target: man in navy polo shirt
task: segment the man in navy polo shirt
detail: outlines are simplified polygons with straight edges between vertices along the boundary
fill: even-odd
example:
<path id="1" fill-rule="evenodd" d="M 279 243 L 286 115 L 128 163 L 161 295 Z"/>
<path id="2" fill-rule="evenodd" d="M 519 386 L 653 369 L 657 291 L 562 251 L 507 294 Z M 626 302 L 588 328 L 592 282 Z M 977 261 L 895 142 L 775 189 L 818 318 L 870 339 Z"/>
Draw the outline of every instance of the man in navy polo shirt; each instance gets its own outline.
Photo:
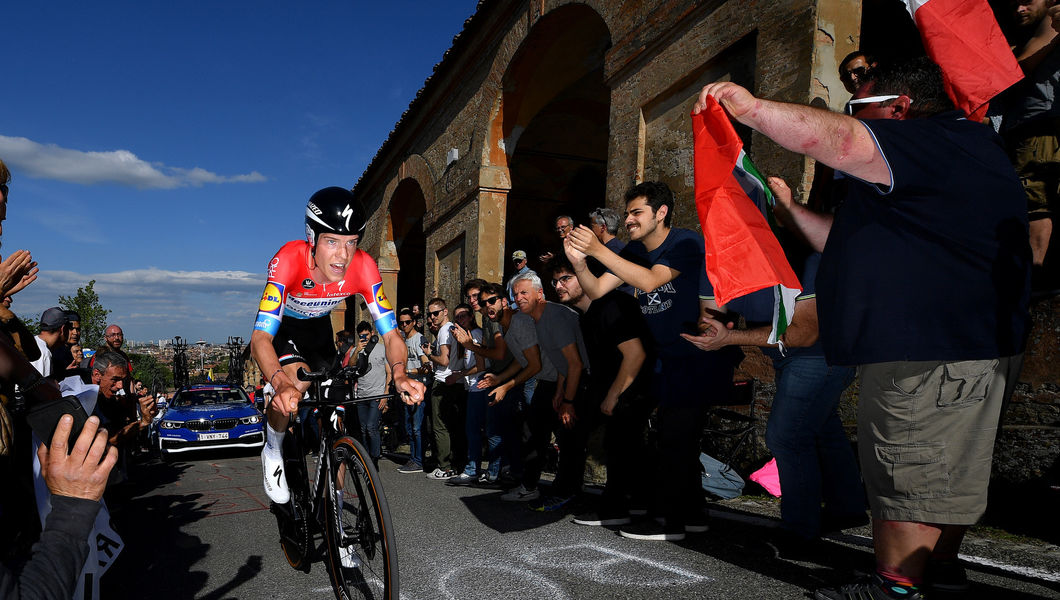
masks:
<path id="1" fill-rule="evenodd" d="M 758 99 L 741 86 L 726 82 L 705 86 L 694 110 L 699 113 L 712 95 L 731 116 L 788 149 L 805 154 L 848 175 L 851 184 L 835 216 L 815 214 L 795 203 L 788 205 L 790 222 L 823 254 L 816 283 L 821 339 L 828 363 L 860 367 L 861 382 L 858 412 L 859 453 L 873 517 L 877 572 L 869 581 L 816 592 L 816 598 L 922 598 L 921 585 L 941 591 L 968 587 L 955 559 L 964 533 L 985 511 L 993 445 L 1003 398 L 1015 381 L 1027 332 L 1030 253 L 1024 195 L 1000 141 L 991 128 L 963 119 L 946 96 L 938 67 L 925 58 L 880 68 L 859 88 L 847 108 L 854 118 L 813 108 Z"/>

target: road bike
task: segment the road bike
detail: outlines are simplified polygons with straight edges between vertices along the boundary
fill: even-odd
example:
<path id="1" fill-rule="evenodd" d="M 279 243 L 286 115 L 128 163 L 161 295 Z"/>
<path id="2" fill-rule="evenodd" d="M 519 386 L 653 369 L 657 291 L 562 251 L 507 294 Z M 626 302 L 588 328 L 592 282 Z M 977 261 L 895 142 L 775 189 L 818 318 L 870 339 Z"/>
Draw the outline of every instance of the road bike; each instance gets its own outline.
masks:
<path id="1" fill-rule="evenodd" d="M 350 398 L 349 391 L 358 375 L 354 366 L 310 373 L 300 368 L 298 376 L 301 380 L 311 382 L 308 399 L 300 402 L 298 406 L 317 408 L 321 426 L 318 457 L 311 484 L 301 438 L 297 432 L 285 436 L 283 449 L 286 474 L 291 500 L 283 505 L 272 503 L 270 508 L 277 518 L 282 549 L 291 567 L 308 573 L 313 562 L 322 554 L 336 598 L 343 600 L 356 598 L 394 600 L 399 599 L 399 581 L 396 545 L 392 521 L 380 478 L 368 452 L 359 440 L 341 433 L 341 419 L 335 414 L 337 406 L 396 397 L 391 394 Z M 322 534 L 324 541 L 322 550 L 318 549 L 317 539 Z"/>

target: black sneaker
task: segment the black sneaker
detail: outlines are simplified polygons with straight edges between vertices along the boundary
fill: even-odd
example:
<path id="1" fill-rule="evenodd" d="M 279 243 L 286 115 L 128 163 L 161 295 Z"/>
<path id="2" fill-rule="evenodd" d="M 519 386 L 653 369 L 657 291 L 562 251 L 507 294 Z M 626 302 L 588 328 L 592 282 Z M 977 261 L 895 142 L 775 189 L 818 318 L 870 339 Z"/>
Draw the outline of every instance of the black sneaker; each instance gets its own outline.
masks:
<path id="1" fill-rule="evenodd" d="M 420 464 L 413 461 L 409 461 L 397 469 L 398 472 L 406 474 L 413 473 L 423 473 L 423 468 Z"/>
<path id="2" fill-rule="evenodd" d="M 627 525 L 631 523 L 631 519 L 628 514 L 616 513 L 607 513 L 589 512 L 580 514 L 574 517 L 573 523 L 588 526 L 616 526 Z"/>
<path id="3" fill-rule="evenodd" d="M 685 539 L 686 535 L 683 524 L 679 527 L 668 527 L 651 519 L 623 526 L 619 530 L 621 536 L 632 539 L 654 541 L 680 541 Z"/>
<path id="4" fill-rule="evenodd" d="M 928 560 L 924 575 L 924 586 L 933 598 L 937 596 L 943 597 L 948 596 L 962 596 L 970 591 L 970 586 L 965 569 L 956 558 L 946 560 Z"/>
<path id="5" fill-rule="evenodd" d="M 492 478 L 485 472 L 480 474 L 474 484 L 478 487 L 489 489 L 503 489 L 498 484 L 498 479 Z"/>
<path id="6" fill-rule="evenodd" d="M 873 574 L 869 579 L 852 584 L 844 585 L 837 588 L 823 588 L 815 591 L 814 597 L 817 600 L 923 600 L 924 596 L 918 587 L 907 587 L 885 579 L 877 574 Z"/>
<path id="7" fill-rule="evenodd" d="M 684 526 L 685 533 L 706 533 L 709 529 L 708 519 L 705 513 L 699 512 L 686 518 Z"/>
<path id="8" fill-rule="evenodd" d="M 450 478 L 445 484 L 449 486 L 467 486 L 471 485 L 477 481 L 477 477 L 462 472 L 461 474 Z"/>

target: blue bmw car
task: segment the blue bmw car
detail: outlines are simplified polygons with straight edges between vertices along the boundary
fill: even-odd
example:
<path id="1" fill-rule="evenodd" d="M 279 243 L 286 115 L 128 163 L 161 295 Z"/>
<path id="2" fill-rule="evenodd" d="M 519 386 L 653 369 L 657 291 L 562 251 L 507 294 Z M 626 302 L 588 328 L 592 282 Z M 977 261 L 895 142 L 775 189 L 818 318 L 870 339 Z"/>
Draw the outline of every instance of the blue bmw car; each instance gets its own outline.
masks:
<path id="1" fill-rule="evenodd" d="M 260 447 L 264 444 L 264 418 L 240 387 L 224 384 L 199 384 L 183 388 L 174 395 L 158 425 L 159 448 L 163 458 L 169 458 L 175 453 L 198 450 L 239 447 L 245 448 Z"/>

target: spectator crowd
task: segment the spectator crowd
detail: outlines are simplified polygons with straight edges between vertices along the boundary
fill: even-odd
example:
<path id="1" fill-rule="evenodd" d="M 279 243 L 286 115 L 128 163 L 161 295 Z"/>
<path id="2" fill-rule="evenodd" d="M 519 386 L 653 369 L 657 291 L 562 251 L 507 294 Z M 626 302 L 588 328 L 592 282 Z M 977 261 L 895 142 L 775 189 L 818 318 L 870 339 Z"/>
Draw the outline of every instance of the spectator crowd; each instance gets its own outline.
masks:
<path id="1" fill-rule="evenodd" d="M 969 581 L 957 557 L 964 533 L 985 511 L 992 453 L 1002 408 L 1018 377 L 1028 333 L 1031 290 L 1038 296 L 1056 293 L 1050 228 L 1058 191 L 1054 96 L 1057 36 L 1050 3 L 1041 0 L 1016 3 L 1026 40 L 1014 47 L 1028 78 L 995 100 L 989 118 L 980 124 L 965 119 L 945 92 L 940 68 L 927 59 L 892 61 L 859 50 L 841 61 L 840 77 L 852 95 L 844 114 L 757 98 L 737 84 L 719 83 L 704 87 L 693 112 L 705 111 L 712 96 L 732 119 L 833 170 L 815 210 L 796 202 L 785 180 L 769 177 L 785 253 L 803 285 L 790 326 L 777 343 L 768 343 L 775 299 L 768 288 L 719 306 L 705 271 L 703 237 L 672 225 L 676 199 L 665 183 L 648 181 L 628 188 L 622 215 L 607 207 L 593 210 L 586 225 L 566 213 L 555 218 L 555 249 L 540 254 L 532 266 L 526 251 L 515 249 L 508 281 L 466 280 L 458 305 L 436 297 L 427 301 L 423 328 L 412 308 L 401 308 L 398 324 L 408 348 L 407 370 L 430 384 L 425 406 L 401 406 L 410 453 L 400 473 L 425 473 L 428 479 L 505 489 L 502 501 L 526 503 L 533 511 L 574 510 L 574 524 L 614 527 L 628 539 L 676 541 L 708 530 L 699 458 L 708 406 L 727 403 L 742 347 L 757 346 L 774 362 L 776 387 L 766 431 L 766 444 L 776 459 L 783 495 L 778 546 L 810 551 L 825 533 L 872 521 L 877 567 L 870 579 L 815 591 L 818 598 L 921 598 L 928 593 L 965 594 Z M 603 495 L 592 503 L 581 493 L 590 433 L 602 424 L 607 480 Z M 838 416 L 839 398 L 860 372 L 856 455 Z M 555 480 L 545 486 L 542 469 L 554 459 Z M 935 177 L 938 164 L 953 177 Z"/>

